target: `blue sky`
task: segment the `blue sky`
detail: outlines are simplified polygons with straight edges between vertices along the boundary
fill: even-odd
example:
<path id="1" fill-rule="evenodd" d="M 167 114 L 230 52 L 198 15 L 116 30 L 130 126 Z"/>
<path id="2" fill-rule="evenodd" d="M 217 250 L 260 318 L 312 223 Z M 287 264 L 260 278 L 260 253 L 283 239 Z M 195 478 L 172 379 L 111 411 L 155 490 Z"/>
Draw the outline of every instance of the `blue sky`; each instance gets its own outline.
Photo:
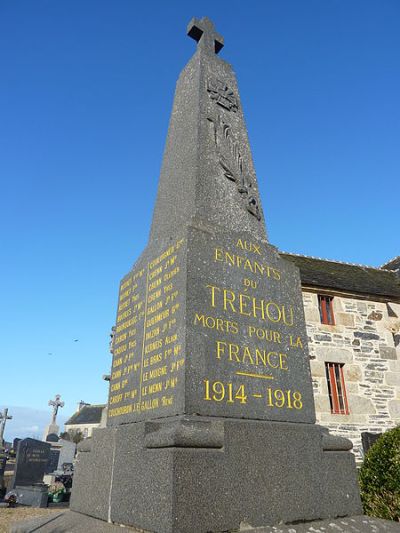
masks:
<path id="1" fill-rule="evenodd" d="M 400 253 L 398 204 L 400 192 L 400 107 L 400 34 L 398 30 L 400 3 L 396 0 L 259 0 L 222 2 L 181 0 L 135 2 L 128 0 L 0 1 L 0 115 L 1 245 L 0 280 L 1 288 L 2 366 L 0 405 L 21 406 L 47 410 L 48 399 L 59 392 L 65 401 L 64 415 L 72 414 L 79 399 L 96 404 L 106 401 L 107 387 L 100 377 L 109 370 L 108 335 L 114 321 L 119 281 L 146 245 L 176 78 L 196 47 L 194 41 L 184 35 L 190 17 L 208 15 L 226 40 L 220 56 L 231 62 L 236 70 L 271 243 L 286 251 L 377 266 Z"/>

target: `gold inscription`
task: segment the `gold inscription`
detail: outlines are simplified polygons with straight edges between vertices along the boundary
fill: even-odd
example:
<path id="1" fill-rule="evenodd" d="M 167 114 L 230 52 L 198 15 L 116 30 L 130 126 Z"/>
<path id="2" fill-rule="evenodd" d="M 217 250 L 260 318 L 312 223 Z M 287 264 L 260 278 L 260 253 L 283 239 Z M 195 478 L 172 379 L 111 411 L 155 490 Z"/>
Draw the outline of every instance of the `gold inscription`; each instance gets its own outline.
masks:
<path id="1" fill-rule="evenodd" d="M 288 308 L 284 305 L 272 301 L 268 301 L 261 299 L 228 289 L 210 285 L 205 286 L 210 289 L 211 303 L 211 307 L 218 307 L 230 312 L 237 313 L 243 316 L 250 316 L 275 323 L 282 322 L 288 326 L 294 325 L 294 314 L 292 305 Z"/>
<path id="2" fill-rule="evenodd" d="M 234 253 L 226 250 L 221 247 L 217 247 L 214 251 L 214 262 L 221 262 L 227 264 L 244 271 L 274 279 L 278 281 L 281 279 L 281 275 L 280 271 L 266 264 Z"/>
<path id="3" fill-rule="evenodd" d="M 201 314 L 195 313 L 194 325 L 201 325 L 202 327 L 206 327 L 210 329 L 215 329 L 218 331 L 235 334 L 237 334 L 239 330 L 237 322 L 226 320 L 220 318 L 216 318 L 211 316 L 206 316 L 203 314 L 199 315 Z"/>
<path id="4" fill-rule="evenodd" d="M 114 417 L 172 406 L 174 402 L 174 393 L 185 361 L 179 335 L 176 329 L 178 312 L 180 310 L 179 293 L 176 287 L 176 279 L 181 270 L 177 251 L 182 247 L 183 239 L 170 246 L 140 270 L 126 278 L 120 287 L 117 322 L 113 346 L 113 368 L 110 387 L 109 416 Z M 138 386 L 131 388 L 133 383 Z"/>
<path id="5" fill-rule="evenodd" d="M 233 363 L 242 363 L 257 366 L 262 366 L 287 371 L 288 369 L 287 354 L 250 347 L 217 340 L 216 343 L 216 358 L 220 360 L 227 360 Z"/>
<path id="6" fill-rule="evenodd" d="M 237 244 L 236 242 L 236 247 L 243 249 L 243 250 L 258 254 L 258 255 L 262 255 L 260 250 L 260 246 L 259 244 L 255 244 L 249 241 L 238 239 Z"/>

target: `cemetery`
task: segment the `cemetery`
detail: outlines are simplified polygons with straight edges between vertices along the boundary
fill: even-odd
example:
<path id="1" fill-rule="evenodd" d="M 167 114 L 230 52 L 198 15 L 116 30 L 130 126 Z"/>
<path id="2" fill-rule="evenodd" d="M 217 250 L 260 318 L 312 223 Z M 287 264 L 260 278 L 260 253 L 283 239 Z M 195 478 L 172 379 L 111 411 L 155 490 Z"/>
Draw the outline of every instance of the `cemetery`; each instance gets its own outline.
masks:
<path id="1" fill-rule="evenodd" d="M 4 499 L 4 503 L 10 506 L 18 505 L 39 508 L 48 508 L 49 502 L 58 503 L 69 500 L 72 486 L 73 468 L 76 452 L 76 444 L 69 440 L 65 440 L 59 437 L 60 429 L 56 422 L 57 413 L 59 408 L 65 405 L 60 399 L 60 395 L 56 395 L 55 399 L 49 401 L 49 405 L 53 407 L 51 422 L 45 429 L 42 440 L 31 438 L 15 438 L 11 450 L 4 451 L 4 456 L 0 473 L 1 493 Z M 3 420 L 11 419 L 4 410 L 3 415 Z M 9 468 L 6 476 L 6 464 Z M 2 430 L 4 432 L 4 422 Z"/>
<path id="2" fill-rule="evenodd" d="M 65 425 L 73 432 L 84 428 L 80 442 L 67 439 L 57 423 L 58 411 L 65 405 L 58 393 L 49 403 L 53 413 L 41 440 L 26 438 L 17 441 L 15 463 L 6 491 L 15 493 L 19 507 L 46 508 L 63 502 L 70 507 L 12 525 L 11 532 L 102 532 L 123 531 L 161 533 L 215 533 L 247 531 L 257 533 L 355 532 L 400 532 L 395 513 L 386 520 L 364 515 L 351 436 L 362 451 L 357 426 L 335 428 L 336 419 L 321 416 L 325 363 L 334 364 L 325 355 L 328 343 L 339 338 L 349 324 L 343 317 L 342 329 L 310 332 L 310 317 L 315 316 L 319 301 L 311 281 L 305 284 L 305 272 L 316 272 L 315 264 L 283 254 L 269 241 L 235 73 L 231 65 L 217 55 L 226 43 L 209 18 L 192 19 L 187 28 L 187 36 L 194 40 L 195 52 L 178 78 L 160 175 L 149 240 L 141 255 L 121 281 L 111 348 L 112 357 L 107 406 L 82 403 Z M 384 399 L 384 409 L 391 409 L 392 418 L 383 422 L 384 431 L 397 425 L 397 381 Z M 397 298 L 398 280 L 394 269 L 376 274 L 378 282 L 385 277 L 385 298 Z M 392 373 L 397 351 L 382 349 L 385 371 Z M 381 306 L 368 304 L 369 336 L 378 319 Z M 364 431 L 364 450 L 382 441 L 372 432 Z M 332 389 L 340 367 L 327 367 Z M 374 463 L 362 475 L 366 494 Z M 360 427 L 371 431 L 373 418 L 361 418 Z M 361 342 L 351 345 L 361 352 L 362 342 L 383 339 L 358 336 Z M 0 446 L 9 412 L 3 410 Z M 0 458 L 0 481 L 4 475 L 6 461 Z M 395 451 L 397 437 L 387 438 Z M 333 311 L 324 299 L 325 313 Z M 344 309 L 335 306 L 336 317 Z M 396 342 L 387 334 L 387 343 Z"/>

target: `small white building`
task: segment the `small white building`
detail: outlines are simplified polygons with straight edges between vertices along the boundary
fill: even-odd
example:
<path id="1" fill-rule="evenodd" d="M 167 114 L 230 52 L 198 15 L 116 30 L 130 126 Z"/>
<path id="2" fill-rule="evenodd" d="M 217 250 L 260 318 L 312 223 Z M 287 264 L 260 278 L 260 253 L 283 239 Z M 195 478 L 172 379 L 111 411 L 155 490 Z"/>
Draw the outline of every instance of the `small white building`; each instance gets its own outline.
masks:
<path id="1" fill-rule="evenodd" d="M 91 405 L 81 401 L 78 405 L 78 410 L 65 422 L 65 431 L 72 435 L 80 431 L 84 438 L 91 437 L 94 428 L 105 427 L 107 414 L 106 405 L 102 404 Z"/>

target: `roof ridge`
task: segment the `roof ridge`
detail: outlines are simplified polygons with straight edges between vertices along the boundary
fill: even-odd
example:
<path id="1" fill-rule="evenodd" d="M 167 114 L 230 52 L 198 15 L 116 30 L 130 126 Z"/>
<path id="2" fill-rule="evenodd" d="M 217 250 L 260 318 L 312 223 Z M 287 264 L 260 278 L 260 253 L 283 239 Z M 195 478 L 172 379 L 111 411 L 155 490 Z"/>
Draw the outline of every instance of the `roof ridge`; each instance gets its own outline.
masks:
<path id="1" fill-rule="evenodd" d="M 301 254 L 290 252 L 286 252 L 282 250 L 278 250 L 278 252 L 283 254 L 290 255 L 298 257 L 302 257 L 316 260 L 341 264 L 352 266 L 354 266 L 382 271 L 382 267 L 378 267 L 374 266 L 360 264 L 358 263 L 354 263 L 343 261 L 329 259 Z M 391 270 L 387 270 L 388 273 Z"/>
<path id="2" fill-rule="evenodd" d="M 400 255 L 396 256 L 382 264 L 380 268 L 385 269 L 385 266 L 389 265 L 391 263 L 396 261 L 396 260 L 400 259 Z"/>

